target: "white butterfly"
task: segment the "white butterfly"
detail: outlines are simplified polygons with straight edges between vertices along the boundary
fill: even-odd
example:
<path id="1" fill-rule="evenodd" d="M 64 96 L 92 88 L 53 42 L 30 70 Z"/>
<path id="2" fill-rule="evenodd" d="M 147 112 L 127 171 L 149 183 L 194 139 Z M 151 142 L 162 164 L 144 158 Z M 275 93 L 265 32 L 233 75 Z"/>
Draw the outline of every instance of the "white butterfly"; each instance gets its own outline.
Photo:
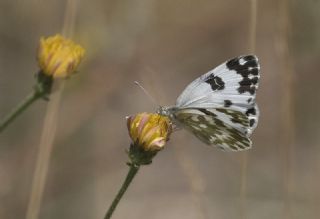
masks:
<path id="1" fill-rule="evenodd" d="M 237 57 L 226 62 L 198 78 L 189 84 L 178 98 L 175 105 L 171 107 L 160 107 L 157 112 L 162 115 L 169 116 L 173 123 L 190 131 L 203 142 L 210 145 L 215 145 L 223 150 L 234 151 L 246 150 L 251 148 L 252 143 L 249 137 L 257 125 L 259 113 L 255 100 L 260 76 L 260 68 L 257 57 L 253 55 L 246 55 Z"/>

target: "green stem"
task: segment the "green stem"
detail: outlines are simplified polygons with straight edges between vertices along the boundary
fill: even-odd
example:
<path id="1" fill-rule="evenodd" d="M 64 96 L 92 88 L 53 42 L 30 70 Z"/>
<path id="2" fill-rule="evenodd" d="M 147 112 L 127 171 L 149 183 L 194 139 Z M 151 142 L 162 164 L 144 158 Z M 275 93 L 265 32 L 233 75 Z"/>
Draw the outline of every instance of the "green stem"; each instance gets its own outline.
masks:
<path id="1" fill-rule="evenodd" d="M 126 191 L 132 180 L 138 171 L 140 166 L 139 165 L 131 164 L 130 163 L 130 168 L 125 180 L 123 184 L 118 193 L 114 199 L 105 216 L 104 219 L 110 219 L 117 205 L 121 199 L 123 195 Z"/>
<path id="2" fill-rule="evenodd" d="M 36 100 L 39 98 L 43 95 L 43 92 L 36 90 L 35 90 L 30 94 L 15 108 L 0 122 L 0 133 L 19 115 L 29 106 Z"/>

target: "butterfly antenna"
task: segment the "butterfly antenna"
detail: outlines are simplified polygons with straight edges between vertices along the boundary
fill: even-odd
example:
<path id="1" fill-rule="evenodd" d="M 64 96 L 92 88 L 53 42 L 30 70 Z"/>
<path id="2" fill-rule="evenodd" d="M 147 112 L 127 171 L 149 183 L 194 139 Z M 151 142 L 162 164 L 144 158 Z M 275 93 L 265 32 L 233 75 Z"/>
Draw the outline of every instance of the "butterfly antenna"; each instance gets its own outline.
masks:
<path id="1" fill-rule="evenodd" d="M 159 106 L 155 100 L 150 94 L 138 81 L 134 81 L 134 84 L 138 86 L 138 87 L 142 89 L 142 90 L 148 97 L 155 105 Z"/>

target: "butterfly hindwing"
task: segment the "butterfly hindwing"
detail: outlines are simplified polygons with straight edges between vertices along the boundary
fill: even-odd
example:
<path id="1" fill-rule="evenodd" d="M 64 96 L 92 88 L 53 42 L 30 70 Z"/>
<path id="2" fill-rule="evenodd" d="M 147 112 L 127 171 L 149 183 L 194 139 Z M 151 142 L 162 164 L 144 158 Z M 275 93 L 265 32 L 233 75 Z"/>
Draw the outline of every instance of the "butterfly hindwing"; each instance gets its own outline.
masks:
<path id="1" fill-rule="evenodd" d="M 213 109 L 209 110 L 205 109 L 186 109 L 182 110 L 178 110 L 175 114 L 175 120 L 186 129 L 190 131 L 198 138 L 205 143 L 209 145 L 214 145 L 225 151 L 240 151 L 249 149 L 251 147 L 251 143 L 250 139 L 246 135 L 245 131 L 249 125 L 248 118 L 240 112 L 227 110 L 223 109 Z"/>

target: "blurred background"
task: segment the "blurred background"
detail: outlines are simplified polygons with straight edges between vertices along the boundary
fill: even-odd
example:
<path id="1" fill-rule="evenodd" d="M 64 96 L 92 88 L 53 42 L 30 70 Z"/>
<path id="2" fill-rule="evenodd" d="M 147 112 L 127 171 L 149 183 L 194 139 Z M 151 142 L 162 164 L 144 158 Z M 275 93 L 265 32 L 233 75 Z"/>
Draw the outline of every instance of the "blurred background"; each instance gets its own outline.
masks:
<path id="1" fill-rule="evenodd" d="M 59 105 L 56 122 L 57 126 L 38 218 L 51 219 L 96 219 L 102 218 L 123 181 L 128 170 L 126 150 L 130 144 L 125 121 L 125 116 L 145 111 L 152 112 L 157 108 L 132 81 L 138 80 L 161 105 L 172 105 L 185 86 L 197 77 L 228 59 L 242 54 L 255 53 L 259 57 L 261 66 L 261 80 L 257 98 L 261 113 L 259 124 L 252 137 L 254 147 L 248 152 L 228 153 L 206 146 L 189 133 L 182 131 L 174 133 L 166 148 L 155 157 L 152 165 L 142 167 L 114 214 L 113 218 L 169 218 L 202 219 L 207 218 L 230 219 L 246 218 L 255 219 L 305 218 L 312 219 L 319 218 L 320 142 L 320 90 L 318 85 L 320 64 L 320 1 L 276 0 L 204 0 L 198 1 L 184 0 L 151 0 L 129 1 L 103 0 L 81 1 L 0 0 L 0 119 L 4 116 L 31 91 L 35 81 L 34 75 L 38 70 L 35 58 L 40 37 L 60 33 L 68 21 L 72 23 L 72 38 L 86 48 L 86 56 L 79 69 L 79 73 L 70 78 L 65 84 Z M 31 193 L 32 184 L 48 102 L 38 100 L 0 135 L 0 218 L 12 219 L 25 218 Z"/>

